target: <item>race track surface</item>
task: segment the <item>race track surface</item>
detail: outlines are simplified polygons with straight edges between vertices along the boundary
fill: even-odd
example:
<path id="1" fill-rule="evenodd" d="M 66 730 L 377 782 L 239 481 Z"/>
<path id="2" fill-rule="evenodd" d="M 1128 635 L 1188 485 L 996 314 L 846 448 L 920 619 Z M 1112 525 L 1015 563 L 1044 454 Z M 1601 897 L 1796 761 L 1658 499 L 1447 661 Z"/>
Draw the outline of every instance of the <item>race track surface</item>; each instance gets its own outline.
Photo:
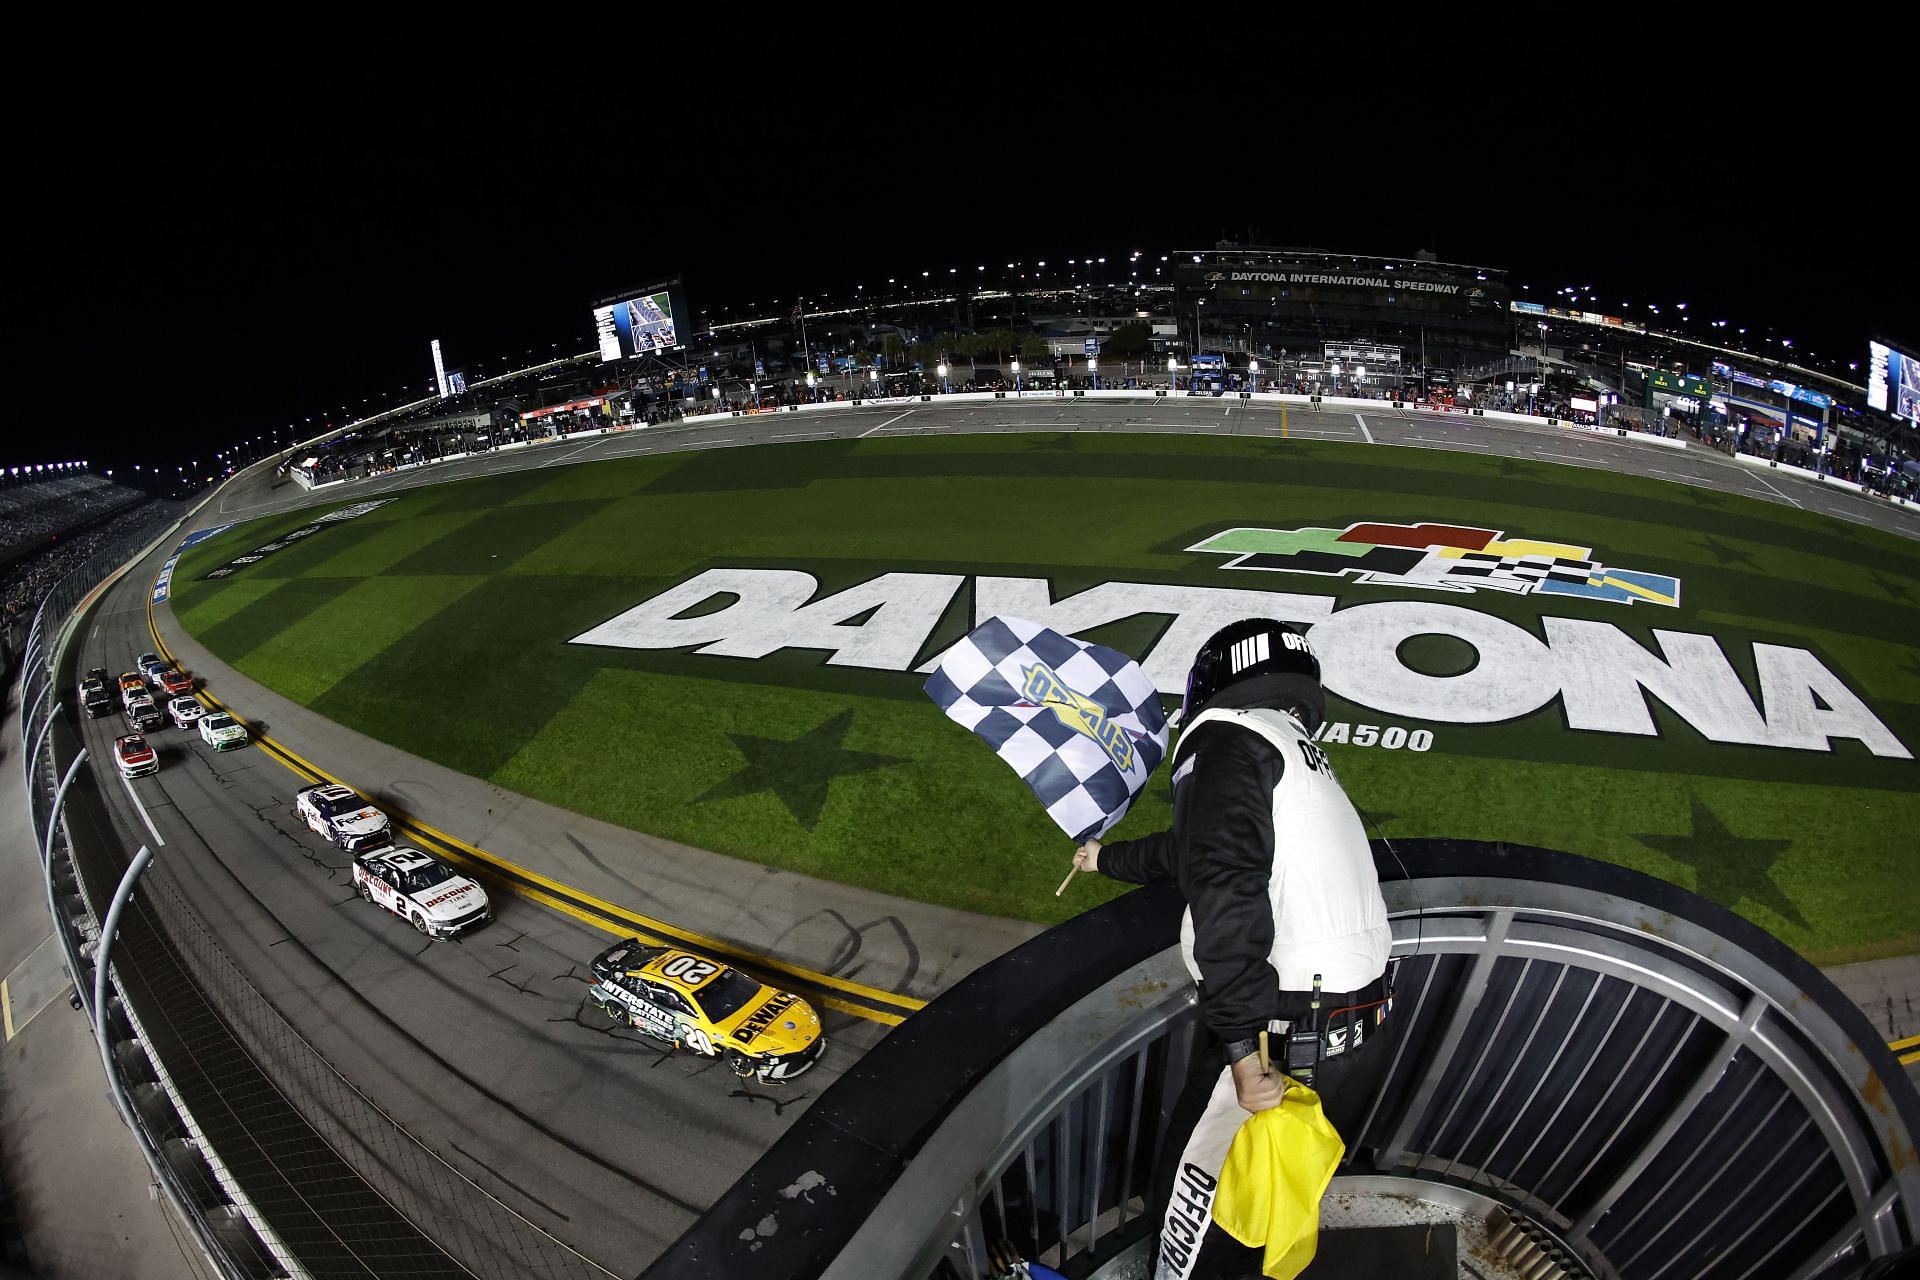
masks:
<path id="1" fill-rule="evenodd" d="M 888 1028 L 885 1020 L 823 1008 L 833 1044 L 821 1068 L 783 1089 L 740 1083 L 719 1066 L 615 1028 L 584 1001 L 586 964 L 613 935 L 523 897 L 495 892 L 496 922 L 460 943 L 432 943 L 353 894 L 347 860 L 291 817 L 296 774 L 257 746 L 216 755 L 192 733 L 170 728 L 152 735 L 163 757 L 157 777 L 101 783 L 128 842 L 150 841 L 245 973 L 343 1073 L 462 1173 L 611 1272 L 634 1274 L 721 1194 L 795 1117 Z M 1030 934 L 1034 926 L 967 916 L 742 864 L 571 815 L 405 755 L 317 718 L 218 663 L 159 607 L 152 616 L 165 643 L 214 695 L 299 757 L 470 843 L 589 895 L 812 971 L 922 1001 Z M 1748 469 L 1700 449 L 1676 450 L 1562 429 L 1393 410 L 1302 412 L 1232 400 L 1173 399 L 1132 402 L 1059 400 L 943 406 L 915 401 L 815 413 L 714 419 L 495 453 L 306 492 L 259 466 L 230 482 L 190 522 L 193 529 L 482 475 L 663 452 L 854 436 L 995 432 L 1197 432 L 1473 452 L 1631 473 L 1779 502 L 1920 539 L 1920 515 L 1832 488 Z M 79 633 L 77 666 L 127 670 L 150 647 L 148 590 L 171 543 L 109 591 Z M 87 747 L 104 765 L 121 720 L 84 721 Z M 648 866 L 645 878 L 613 870 Z"/>

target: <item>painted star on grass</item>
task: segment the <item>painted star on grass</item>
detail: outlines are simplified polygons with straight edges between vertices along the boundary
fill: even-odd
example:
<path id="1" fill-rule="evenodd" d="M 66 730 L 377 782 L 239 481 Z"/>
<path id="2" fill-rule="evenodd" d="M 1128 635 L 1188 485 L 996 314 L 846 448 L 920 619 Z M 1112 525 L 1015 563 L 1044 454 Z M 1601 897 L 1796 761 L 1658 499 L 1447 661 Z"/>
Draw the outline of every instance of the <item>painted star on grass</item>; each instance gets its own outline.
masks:
<path id="1" fill-rule="evenodd" d="M 1702 539 L 1702 545 L 1715 556 L 1718 564 L 1723 565 L 1738 563 L 1755 564 L 1752 555 L 1747 551 L 1723 542 L 1709 534 Z"/>
<path id="2" fill-rule="evenodd" d="M 796 739 L 778 740 L 743 734 L 727 734 L 746 761 L 745 767 L 714 785 L 694 799 L 698 803 L 771 791 L 805 829 L 812 832 L 819 820 L 833 779 L 908 762 L 901 758 L 850 750 L 839 746 L 854 716 L 851 707 Z"/>
<path id="3" fill-rule="evenodd" d="M 1691 835 L 1635 834 L 1634 839 L 1694 869 L 1696 893 L 1731 909 L 1743 900 L 1759 905 L 1804 928 L 1811 928 L 1795 904 L 1776 885 L 1769 872 L 1793 841 L 1784 839 L 1738 837 L 1731 833 L 1697 795 L 1690 795 Z"/>
<path id="4" fill-rule="evenodd" d="M 1869 573 L 1876 584 L 1894 600 L 1905 602 L 1910 599 L 1909 587 L 1898 579 L 1889 577 L 1876 570 Z"/>

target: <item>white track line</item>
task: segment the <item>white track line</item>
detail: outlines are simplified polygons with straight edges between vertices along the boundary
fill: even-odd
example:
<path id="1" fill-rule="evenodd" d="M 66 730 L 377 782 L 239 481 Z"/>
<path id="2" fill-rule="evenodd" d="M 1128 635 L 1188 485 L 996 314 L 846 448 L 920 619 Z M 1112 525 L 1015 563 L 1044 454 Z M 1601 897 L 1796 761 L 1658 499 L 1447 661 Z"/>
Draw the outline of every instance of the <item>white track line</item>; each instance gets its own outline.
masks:
<path id="1" fill-rule="evenodd" d="M 902 419 L 907 416 L 911 416 L 916 411 L 910 409 L 860 434 L 860 438 L 864 438 Z"/>
<path id="2" fill-rule="evenodd" d="M 1544 451 L 1536 451 L 1534 458 L 1548 458 L 1588 466 L 1602 466 L 1605 465 L 1591 458 L 1569 455 L 1551 453 Z"/>
<path id="3" fill-rule="evenodd" d="M 157 846 L 164 847 L 165 842 L 158 831 L 143 803 L 139 799 L 131 784 L 130 780 L 123 775 L 119 775 L 123 786 L 138 811 Z"/>
<path id="4" fill-rule="evenodd" d="M 1423 437 L 1416 437 L 1408 436 L 1403 439 L 1410 441 L 1418 441 L 1423 443 L 1445 445 L 1449 446 L 1485 449 L 1491 447 L 1490 445 L 1459 440 L 1436 439 Z"/>
<path id="5" fill-rule="evenodd" d="M 592 439 L 586 443 L 553 458 L 539 464 L 539 469 L 554 465 L 605 442 L 604 437 Z"/>
<path id="6" fill-rule="evenodd" d="M 1802 504 L 1790 497 L 1773 485 L 1762 476 L 1755 472 L 1747 472 L 1749 476 L 1765 486 L 1777 495 L 1798 509 L 1805 509 Z"/>
<path id="7" fill-rule="evenodd" d="M 1353 416 L 1358 424 L 1363 437 L 1367 443 L 1371 444 L 1375 443 L 1370 431 L 1363 417 L 1360 413 L 1356 412 Z"/>

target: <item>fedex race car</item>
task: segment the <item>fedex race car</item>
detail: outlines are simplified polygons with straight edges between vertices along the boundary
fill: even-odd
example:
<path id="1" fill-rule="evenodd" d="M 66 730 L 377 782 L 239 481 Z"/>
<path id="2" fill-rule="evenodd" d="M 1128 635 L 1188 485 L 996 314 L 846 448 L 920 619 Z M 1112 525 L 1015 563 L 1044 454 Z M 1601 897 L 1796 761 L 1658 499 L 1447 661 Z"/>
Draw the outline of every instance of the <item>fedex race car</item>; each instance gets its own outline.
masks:
<path id="1" fill-rule="evenodd" d="M 736 1076 L 757 1078 L 764 1083 L 782 1083 L 801 1075 L 819 1061 L 827 1045 L 817 1013 L 804 999 L 765 985 L 726 964 L 665 945 L 645 945 L 636 938 L 613 944 L 590 963 L 595 981 L 588 998 L 611 1017 L 654 1037 L 711 1057 L 721 1057 Z"/>
<path id="2" fill-rule="evenodd" d="M 190 728 L 206 714 L 206 708 L 197 698 L 190 696 L 179 696 L 171 699 L 167 704 L 167 713 L 176 727 L 183 729 Z"/>
<path id="3" fill-rule="evenodd" d="M 196 723 L 202 740 L 218 752 L 247 745 L 249 739 L 247 729 L 227 713 L 213 713 L 202 716 Z"/>
<path id="4" fill-rule="evenodd" d="M 321 784 L 302 789 L 295 794 L 294 813 L 313 831 L 348 853 L 386 846 L 392 843 L 389 819 L 385 814 L 365 801 L 352 789 L 340 784 Z"/>
<path id="5" fill-rule="evenodd" d="M 352 880 L 363 897 L 410 922 L 417 931 L 436 939 L 450 939 L 491 919 L 490 904 L 484 889 L 442 862 L 418 850 L 401 847 L 360 854 L 353 861 Z"/>

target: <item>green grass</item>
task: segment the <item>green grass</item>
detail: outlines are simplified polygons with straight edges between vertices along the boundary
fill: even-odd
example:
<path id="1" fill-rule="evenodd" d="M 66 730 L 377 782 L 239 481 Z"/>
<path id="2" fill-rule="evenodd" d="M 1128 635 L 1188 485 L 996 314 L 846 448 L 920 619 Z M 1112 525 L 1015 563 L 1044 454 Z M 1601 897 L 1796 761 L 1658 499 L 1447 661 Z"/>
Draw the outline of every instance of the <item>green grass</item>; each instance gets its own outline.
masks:
<path id="1" fill-rule="evenodd" d="M 524 472 L 420 490 L 216 581 L 204 574 L 311 517 L 244 525 L 187 552 L 173 581 L 179 620 L 226 661 L 328 717 L 448 766 L 592 816 L 783 868 L 985 912 L 1054 921 L 1119 890 L 1096 880 L 1053 899 L 1068 846 L 1009 769 L 924 699 L 919 675 L 825 665 L 819 652 L 779 651 L 759 661 L 569 645 L 570 638 L 710 566 L 806 569 L 832 592 L 894 570 L 1049 578 L 1055 598 L 1113 579 L 1293 592 L 1353 603 L 1408 599 L 1474 609 L 1540 634 L 1542 616 L 1601 619 L 1651 647 L 1656 629 L 1712 633 L 1752 692 L 1753 642 L 1808 648 L 1845 681 L 1908 747 L 1920 747 L 1920 544 L 1799 510 L 1602 471 L 1444 453 L 1310 442 L 1166 436 L 1065 435 L 838 441 L 643 458 Z M 1825 753 L 1712 743 L 1656 702 L 1657 737 L 1570 732 L 1557 701 L 1522 719 L 1487 725 L 1434 724 L 1430 753 L 1327 746 L 1351 793 L 1395 837 L 1440 835 L 1524 841 L 1599 857 L 1672 880 L 1728 904 L 1815 958 L 1833 960 L 1920 949 L 1912 832 L 1920 827 L 1920 762 L 1877 758 L 1847 740 Z M 1680 577 L 1680 608 L 1480 593 L 1464 597 L 1300 575 L 1233 571 L 1185 548 L 1229 526 L 1341 526 L 1357 520 L 1483 524 L 1520 536 L 1590 545 L 1605 563 Z M 1138 655 L 1154 644 L 1167 620 L 1143 615 L 1087 634 Z M 925 657 L 965 633 L 973 605 L 971 579 L 927 642 Z M 1116 837 L 1166 823 L 1165 783 L 1156 779 Z M 1329 719 L 1418 727 L 1332 698 Z M 1446 665 L 1446 643 L 1410 647 L 1409 661 Z"/>
<path id="2" fill-rule="evenodd" d="M 238 663 L 238 669 L 302 703 L 312 703 L 374 656 L 381 653 L 483 581 L 480 577 L 383 577 L 355 580 L 348 588 L 252 648 Z"/>

